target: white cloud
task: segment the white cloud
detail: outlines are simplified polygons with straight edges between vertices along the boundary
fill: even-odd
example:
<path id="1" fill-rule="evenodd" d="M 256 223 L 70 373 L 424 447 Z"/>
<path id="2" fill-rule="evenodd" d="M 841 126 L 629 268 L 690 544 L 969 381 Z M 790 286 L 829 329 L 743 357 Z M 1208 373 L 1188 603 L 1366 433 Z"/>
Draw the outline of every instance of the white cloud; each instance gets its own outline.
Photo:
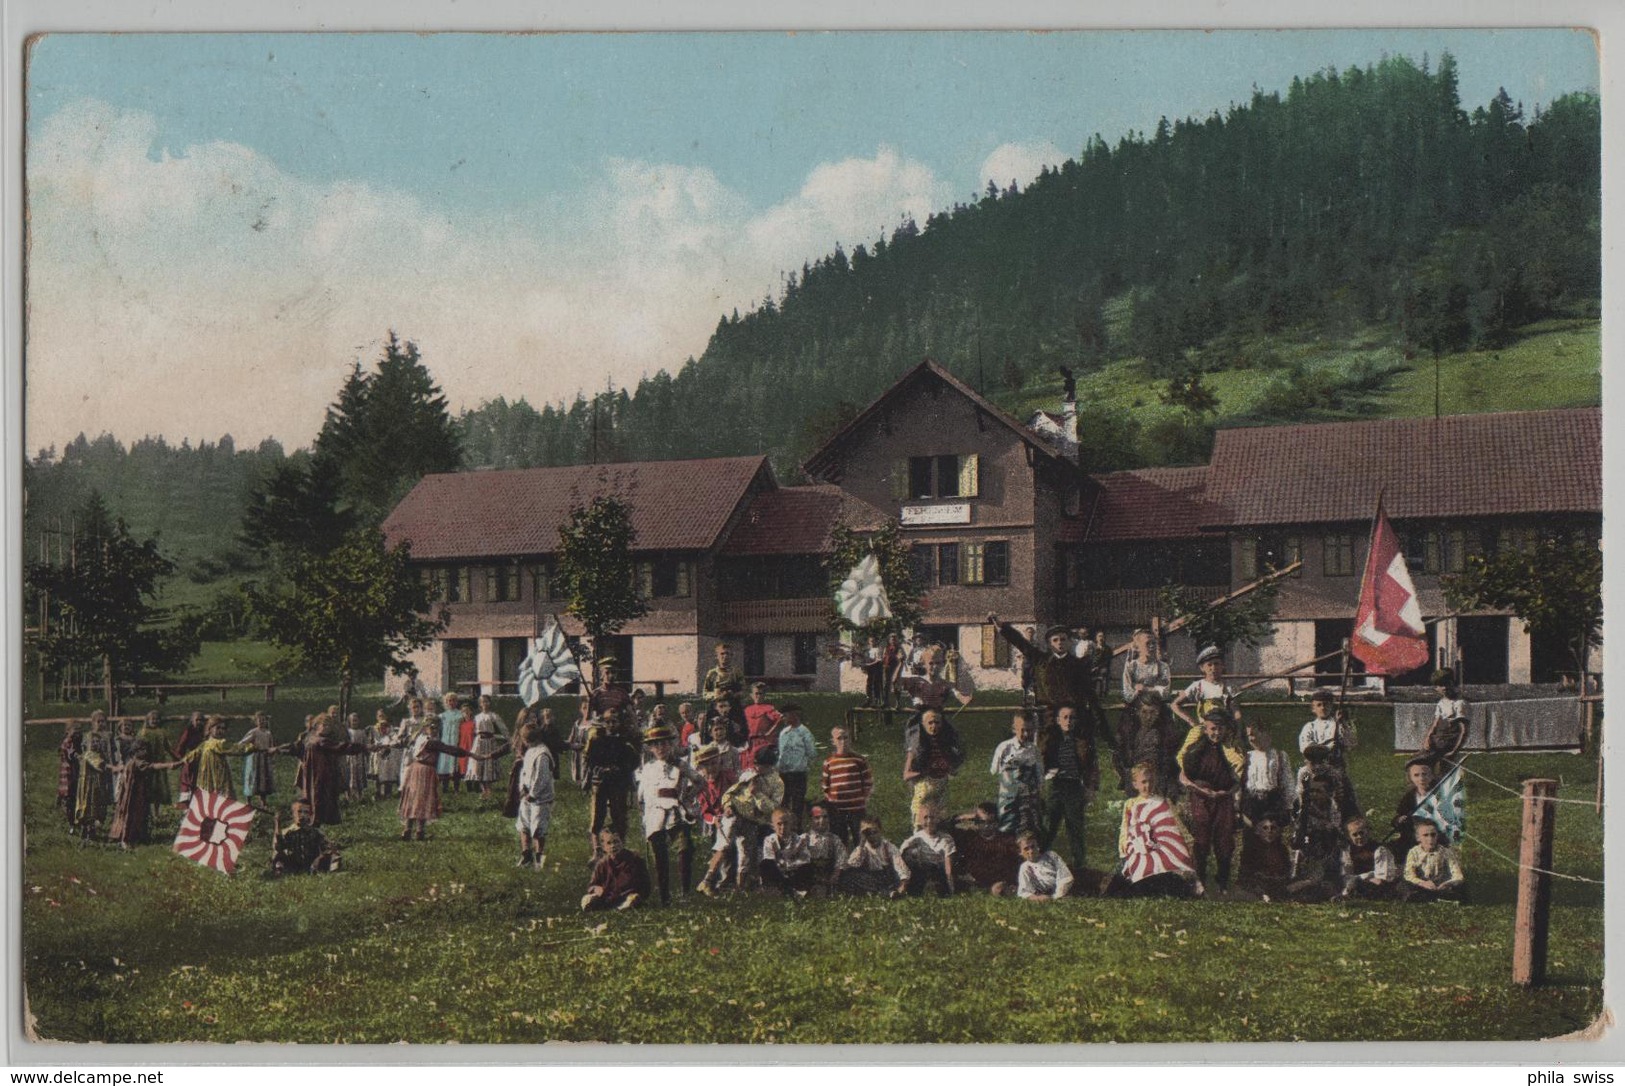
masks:
<path id="1" fill-rule="evenodd" d="M 708 169 L 614 159 L 579 194 L 553 205 L 474 218 L 448 215 L 406 193 L 355 182 L 312 184 L 244 146 L 216 141 L 154 158 L 157 125 L 151 116 L 85 100 L 46 119 L 30 146 L 29 445 L 60 444 L 78 431 L 213 438 L 230 431 L 241 444 L 272 434 L 291 444 L 309 441 L 350 362 L 375 358 L 388 328 L 415 340 L 455 407 L 503 394 L 540 403 L 676 366 L 702 350 L 720 314 L 753 304 L 778 284 L 780 273 L 843 244 L 871 241 L 909 212 L 921 218 L 950 200 L 949 188 L 929 170 L 892 150 L 814 167 L 799 193 L 758 211 Z"/>
<path id="2" fill-rule="evenodd" d="M 978 178 L 978 188 L 984 187 L 990 179 L 1002 189 L 1008 187 L 1013 179 L 1024 186 L 1039 176 L 1043 166 L 1058 167 L 1068 156 L 1051 141 L 1034 142 L 1011 142 L 1000 145 L 983 161 Z"/>

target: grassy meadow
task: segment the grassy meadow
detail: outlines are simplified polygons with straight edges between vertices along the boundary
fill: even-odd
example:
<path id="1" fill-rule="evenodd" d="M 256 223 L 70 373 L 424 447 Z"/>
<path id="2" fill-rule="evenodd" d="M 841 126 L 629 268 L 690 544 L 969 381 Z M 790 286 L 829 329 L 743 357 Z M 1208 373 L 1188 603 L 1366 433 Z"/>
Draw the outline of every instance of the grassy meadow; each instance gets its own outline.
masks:
<path id="1" fill-rule="evenodd" d="M 29 725 L 25 737 L 24 977 L 36 1035 L 58 1041 L 509 1042 L 1101 1042 L 1542 1038 L 1584 1028 L 1602 1009 L 1602 886 L 1561 880 L 1554 886 L 1549 987 L 1528 993 L 1509 983 L 1515 882 L 1512 865 L 1469 842 L 1464 850 L 1473 903 L 1429 906 L 1074 900 L 1048 905 L 985 898 L 784 902 L 773 897 L 692 898 L 669 907 L 585 918 L 575 908 L 587 880 L 584 796 L 563 779 L 544 874 L 514 867 L 518 847 L 497 800 L 457 794 L 425 843 L 398 842 L 394 801 L 355 803 L 329 834 L 344 846 L 345 870 L 335 876 L 273 880 L 267 877 L 269 818 L 260 816 L 233 878 L 183 861 L 161 843 L 130 852 L 74 841 L 53 806 L 59 726 Z M 1389 752 L 1387 713 L 1367 708 L 1366 740 L 1353 765 L 1362 805 L 1384 815 L 1402 790 L 1402 760 Z M 876 808 L 896 841 L 907 819 L 898 729 L 867 725 L 859 738 L 877 773 Z M 1590 798 L 1595 777 L 1589 756 L 1477 756 L 1469 764 L 1513 787 L 1522 775 L 1555 774 L 1569 797 Z M 960 718 L 970 756 L 952 791 L 956 808 L 994 795 L 986 763 L 1008 726 L 1003 714 Z M 1587 808 L 1564 805 L 1557 816 L 1557 869 L 1601 879 L 1601 820 Z M 1515 854 L 1519 800 L 1476 780 L 1469 784 L 1471 832 Z M 322 690 L 283 688 L 271 709 L 279 738 L 329 699 Z M 1105 868 L 1115 856 L 1116 811 L 1105 794 L 1090 809 L 1088 856 Z M 821 743 L 851 699 L 816 695 L 802 699 Z M 1307 714 L 1300 705 L 1254 707 L 1288 743 Z M 34 706 L 30 716 L 59 716 L 65 706 Z M 244 714 L 262 706 L 248 698 L 225 708 Z M 293 761 L 282 760 L 278 782 L 291 785 Z M 166 715 L 195 707 L 175 700 Z"/>

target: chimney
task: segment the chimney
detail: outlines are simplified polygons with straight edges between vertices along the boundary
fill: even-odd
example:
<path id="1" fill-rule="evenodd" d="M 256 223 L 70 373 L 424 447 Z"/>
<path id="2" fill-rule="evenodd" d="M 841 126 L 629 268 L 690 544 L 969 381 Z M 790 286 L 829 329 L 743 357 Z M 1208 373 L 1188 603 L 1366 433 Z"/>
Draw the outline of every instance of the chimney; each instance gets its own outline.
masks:
<path id="1" fill-rule="evenodd" d="M 1071 457 L 1075 462 L 1079 462 L 1081 453 L 1079 439 L 1077 402 L 1074 392 L 1069 388 L 1062 402 L 1062 444 L 1063 452 Z"/>

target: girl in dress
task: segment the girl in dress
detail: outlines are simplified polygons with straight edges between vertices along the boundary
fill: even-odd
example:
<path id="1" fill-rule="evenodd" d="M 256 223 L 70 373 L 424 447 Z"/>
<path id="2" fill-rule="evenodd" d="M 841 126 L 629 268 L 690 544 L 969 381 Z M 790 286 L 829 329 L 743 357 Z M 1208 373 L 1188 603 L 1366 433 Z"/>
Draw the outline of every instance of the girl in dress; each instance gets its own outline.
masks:
<path id="1" fill-rule="evenodd" d="M 269 809 L 267 798 L 275 791 L 274 771 L 272 767 L 274 742 L 265 712 L 255 712 L 253 719 L 253 726 L 237 745 L 249 751 L 244 763 L 243 782 L 243 796 L 254 806 L 264 809 Z"/>
<path id="2" fill-rule="evenodd" d="M 369 774 L 374 784 L 374 799 L 383 799 L 391 796 L 399 780 L 401 755 L 394 727 L 390 724 L 385 709 L 378 709 L 374 726 L 368 737 L 370 748 L 370 759 Z"/>
<path id="3" fill-rule="evenodd" d="M 399 815 L 403 825 L 401 839 L 427 840 L 426 827 L 429 822 L 437 820 L 441 812 L 440 790 L 437 769 L 440 757 L 471 757 L 471 752 L 463 748 L 444 743 L 438 737 L 440 721 L 432 716 L 423 720 L 406 755 L 408 765 L 401 792 Z"/>
<path id="4" fill-rule="evenodd" d="M 347 737 L 350 745 L 359 749 L 346 756 L 344 767 L 344 786 L 347 797 L 353 802 L 360 800 L 364 795 L 367 781 L 371 743 L 371 733 L 363 726 L 359 713 L 351 712 L 347 719 Z"/>
<path id="5" fill-rule="evenodd" d="M 472 742 L 466 745 L 477 757 L 468 761 L 465 769 L 464 778 L 466 782 L 477 783 L 482 797 L 490 797 L 492 783 L 497 779 L 498 773 L 496 762 L 499 750 L 499 734 L 503 741 L 509 738 L 508 729 L 498 714 L 493 711 L 491 696 L 484 695 L 479 698 L 479 713 L 473 717 L 473 729 Z"/>

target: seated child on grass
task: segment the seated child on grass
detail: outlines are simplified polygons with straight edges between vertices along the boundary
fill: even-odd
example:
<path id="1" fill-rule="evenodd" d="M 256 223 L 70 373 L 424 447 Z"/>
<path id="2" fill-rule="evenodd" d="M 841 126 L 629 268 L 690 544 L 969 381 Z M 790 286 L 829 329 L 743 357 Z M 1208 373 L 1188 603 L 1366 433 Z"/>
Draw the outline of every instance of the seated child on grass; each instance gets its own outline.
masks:
<path id="1" fill-rule="evenodd" d="M 293 825 L 283 830 L 278 822 L 274 830 L 272 869 L 274 875 L 288 875 L 330 873 L 340 871 L 341 860 L 338 848 L 327 840 L 313 824 L 310 805 L 302 801 L 294 801 L 290 810 Z"/>
<path id="2" fill-rule="evenodd" d="M 1151 763 L 1141 762 L 1131 769 L 1130 780 L 1136 794 L 1125 802 L 1119 838 L 1120 865 L 1106 889 L 1107 897 L 1189 897 L 1199 887 L 1191 861 L 1191 841 L 1169 800 L 1152 791 L 1157 772 Z"/>
<path id="3" fill-rule="evenodd" d="M 918 830 L 903 842 L 900 851 L 909 871 L 908 890 L 916 896 L 923 894 L 927 882 L 936 887 L 940 896 L 949 896 L 953 893 L 956 846 L 951 834 L 941 830 L 936 812 L 928 808 L 920 813 Z"/>
<path id="4" fill-rule="evenodd" d="M 1243 893 L 1269 901 L 1286 899 L 1292 873 L 1291 856 L 1274 813 L 1264 813 L 1243 831 L 1237 887 Z"/>
<path id="5" fill-rule="evenodd" d="M 647 866 L 640 855 L 624 848 L 624 838 L 613 830 L 604 830 L 600 836 L 600 858 L 595 866 L 587 893 L 581 900 L 581 909 L 585 911 L 608 910 L 627 910 L 636 907 L 649 897 L 651 883 Z"/>
<path id="6" fill-rule="evenodd" d="M 1357 817 L 1349 820 L 1345 827 L 1348 842 L 1341 854 L 1342 896 L 1374 900 L 1385 900 L 1394 897 L 1398 886 L 1399 873 L 1392 855 L 1387 848 L 1373 841 L 1368 821 L 1363 817 Z"/>
<path id="7" fill-rule="evenodd" d="M 951 830 L 957 849 L 955 869 L 959 884 L 957 889 L 975 888 L 987 891 L 996 896 L 1004 896 L 1014 893 L 1022 859 L 1016 836 L 1000 832 L 997 810 L 992 802 L 982 802 L 973 811 L 957 816 Z"/>
<path id="8" fill-rule="evenodd" d="M 1465 876 L 1457 851 L 1444 842 L 1437 826 L 1432 821 L 1418 820 L 1415 829 L 1417 844 L 1410 850 L 1403 867 L 1404 885 L 1401 893 L 1406 901 L 1429 902 L 1440 900 L 1460 902 L 1465 900 L 1466 883 Z"/>
<path id="9" fill-rule="evenodd" d="M 836 888 L 844 893 L 861 896 L 883 894 L 896 899 L 905 891 L 910 872 L 899 850 L 884 838 L 880 820 L 869 815 L 860 824 L 858 843 L 842 862 L 836 877 Z"/>
<path id="10" fill-rule="evenodd" d="M 771 816 L 772 832 L 763 840 L 759 873 L 764 888 L 776 889 L 786 898 L 805 898 L 816 884 L 816 871 L 813 866 L 806 836 L 795 831 L 793 814 L 786 808 L 781 807 L 774 810 Z"/>
<path id="11" fill-rule="evenodd" d="M 830 814 L 827 808 L 821 805 L 814 805 L 809 811 L 811 826 L 805 835 L 808 852 L 815 875 L 814 886 L 826 890 L 831 888 L 837 871 L 847 854 L 846 846 L 833 831 Z"/>
<path id="12" fill-rule="evenodd" d="M 1071 895 L 1074 883 L 1073 873 L 1055 852 L 1042 850 L 1037 835 L 1030 831 L 1018 835 L 1017 841 L 1023 860 L 1018 875 L 1016 895 L 1024 900 L 1043 902 L 1056 900 Z"/>

